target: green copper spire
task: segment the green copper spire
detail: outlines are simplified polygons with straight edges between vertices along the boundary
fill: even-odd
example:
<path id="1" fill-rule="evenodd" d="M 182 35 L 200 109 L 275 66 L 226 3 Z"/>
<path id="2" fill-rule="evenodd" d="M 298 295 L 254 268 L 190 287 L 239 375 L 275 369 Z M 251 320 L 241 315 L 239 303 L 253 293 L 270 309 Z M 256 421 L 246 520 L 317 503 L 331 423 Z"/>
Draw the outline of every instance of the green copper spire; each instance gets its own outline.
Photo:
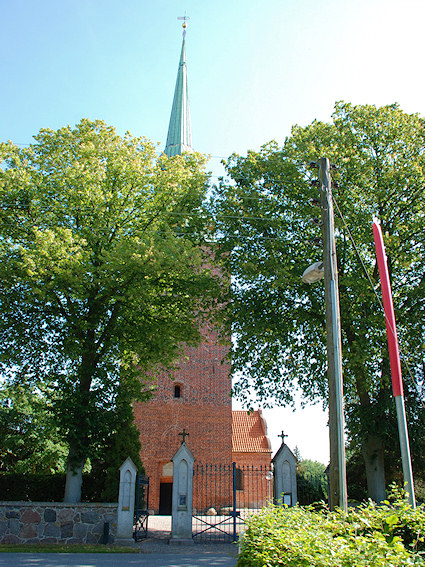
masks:
<path id="1" fill-rule="evenodd" d="M 165 154 L 169 157 L 181 154 L 184 152 L 193 151 L 192 144 L 191 123 L 188 92 L 187 71 L 185 42 L 186 28 L 186 21 L 183 22 L 183 39 L 179 65 L 170 120 L 165 150 Z M 178 19 L 189 19 L 186 17 Z"/>

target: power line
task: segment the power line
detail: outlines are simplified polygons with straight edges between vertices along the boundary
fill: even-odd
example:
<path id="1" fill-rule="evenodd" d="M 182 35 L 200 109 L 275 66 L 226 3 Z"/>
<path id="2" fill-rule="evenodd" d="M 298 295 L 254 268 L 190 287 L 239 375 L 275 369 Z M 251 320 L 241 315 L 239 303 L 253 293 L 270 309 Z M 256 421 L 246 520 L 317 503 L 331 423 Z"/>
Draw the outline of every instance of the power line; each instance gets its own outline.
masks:
<path id="1" fill-rule="evenodd" d="M 211 215 L 212 218 L 220 221 L 223 220 L 259 221 L 271 223 L 278 223 L 282 222 L 282 218 L 270 217 L 242 216 L 240 215 L 218 215 Z M 5 205 L 0 205 L 0 209 L 5 210 L 21 210 L 29 212 L 29 211 L 34 210 L 40 213 L 59 212 L 52 207 L 40 207 L 28 205 L 3 204 Z M 163 211 L 165 217 L 173 216 L 190 217 L 196 219 L 205 219 L 205 215 L 199 213 L 199 211 L 194 212 L 190 211 L 184 211 L 180 212 L 176 211 Z M 73 214 L 69 214 L 66 210 L 63 209 L 64 217 L 72 217 L 76 214 L 80 213 L 85 214 L 89 213 L 94 210 L 88 206 L 86 207 L 78 207 Z M 112 207 L 112 210 L 107 212 L 113 213 L 114 209 Z M 59 210 L 64 206 L 62 205 Z"/>

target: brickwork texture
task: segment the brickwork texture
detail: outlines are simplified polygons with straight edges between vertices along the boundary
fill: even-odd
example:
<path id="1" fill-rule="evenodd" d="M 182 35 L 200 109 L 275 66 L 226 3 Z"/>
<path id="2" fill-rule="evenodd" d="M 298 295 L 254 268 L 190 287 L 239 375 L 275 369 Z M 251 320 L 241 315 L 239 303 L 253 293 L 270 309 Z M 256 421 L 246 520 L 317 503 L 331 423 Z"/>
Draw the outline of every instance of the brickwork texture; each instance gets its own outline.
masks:
<path id="1" fill-rule="evenodd" d="M 134 405 L 135 422 L 139 430 L 142 447 L 141 458 L 150 479 L 149 509 L 159 512 L 161 483 L 172 483 L 172 469 L 170 462 L 181 443 L 183 429 L 188 435 L 185 440 L 194 457 L 197 464 L 214 463 L 231 463 L 232 455 L 232 433 L 231 380 L 230 365 L 223 362 L 229 348 L 219 343 L 214 331 L 204 330 L 204 340 L 198 348 L 186 348 L 185 354 L 179 362 L 178 369 L 172 373 L 162 372 L 157 377 L 157 390 L 155 396 L 149 402 Z"/>

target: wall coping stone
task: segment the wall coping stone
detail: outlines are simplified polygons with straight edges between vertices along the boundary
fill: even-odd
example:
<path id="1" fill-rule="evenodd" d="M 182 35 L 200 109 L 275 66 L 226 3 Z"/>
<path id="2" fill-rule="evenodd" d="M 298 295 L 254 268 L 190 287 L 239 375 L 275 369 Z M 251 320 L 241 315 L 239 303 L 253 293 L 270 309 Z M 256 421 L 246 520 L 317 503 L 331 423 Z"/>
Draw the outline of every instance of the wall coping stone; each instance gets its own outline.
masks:
<path id="1" fill-rule="evenodd" d="M 22 507 L 26 506 L 31 507 L 37 506 L 44 507 L 50 507 L 73 508 L 77 507 L 98 508 L 113 508 L 118 506 L 118 503 L 95 503 L 85 502 L 75 503 L 53 502 L 24 501 L 0 501 L 0 506 L 17 506 Z"/>

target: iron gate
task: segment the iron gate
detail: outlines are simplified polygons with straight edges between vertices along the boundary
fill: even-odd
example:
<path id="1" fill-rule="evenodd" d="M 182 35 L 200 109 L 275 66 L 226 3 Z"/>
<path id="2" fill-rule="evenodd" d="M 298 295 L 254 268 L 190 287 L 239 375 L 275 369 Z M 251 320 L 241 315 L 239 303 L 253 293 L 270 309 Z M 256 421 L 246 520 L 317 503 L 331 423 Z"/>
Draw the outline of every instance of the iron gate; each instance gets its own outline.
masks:
<path id="1" fill-rule="evenodd" d="M 236 466 L 236 462 L 229 465 L 198 465 L 194 468 L 193 491 L 193 510 L 192 529 L 194 541 L 211 541 L 215 542 L 224 541 L 236 541 L 243 528 L 247 516 L 267 505 L 272 496 L 272 477 L 271 468 L 266 466 Z"/>
<path id="2" fill-rule="evenodd" d="M 149 478 L 141 475 L 137 475 L 136 480 L 135 512 L 133 536 L 136 542 L 147 537 L 149 512 L 148 513 L 149 499 Z"/>

